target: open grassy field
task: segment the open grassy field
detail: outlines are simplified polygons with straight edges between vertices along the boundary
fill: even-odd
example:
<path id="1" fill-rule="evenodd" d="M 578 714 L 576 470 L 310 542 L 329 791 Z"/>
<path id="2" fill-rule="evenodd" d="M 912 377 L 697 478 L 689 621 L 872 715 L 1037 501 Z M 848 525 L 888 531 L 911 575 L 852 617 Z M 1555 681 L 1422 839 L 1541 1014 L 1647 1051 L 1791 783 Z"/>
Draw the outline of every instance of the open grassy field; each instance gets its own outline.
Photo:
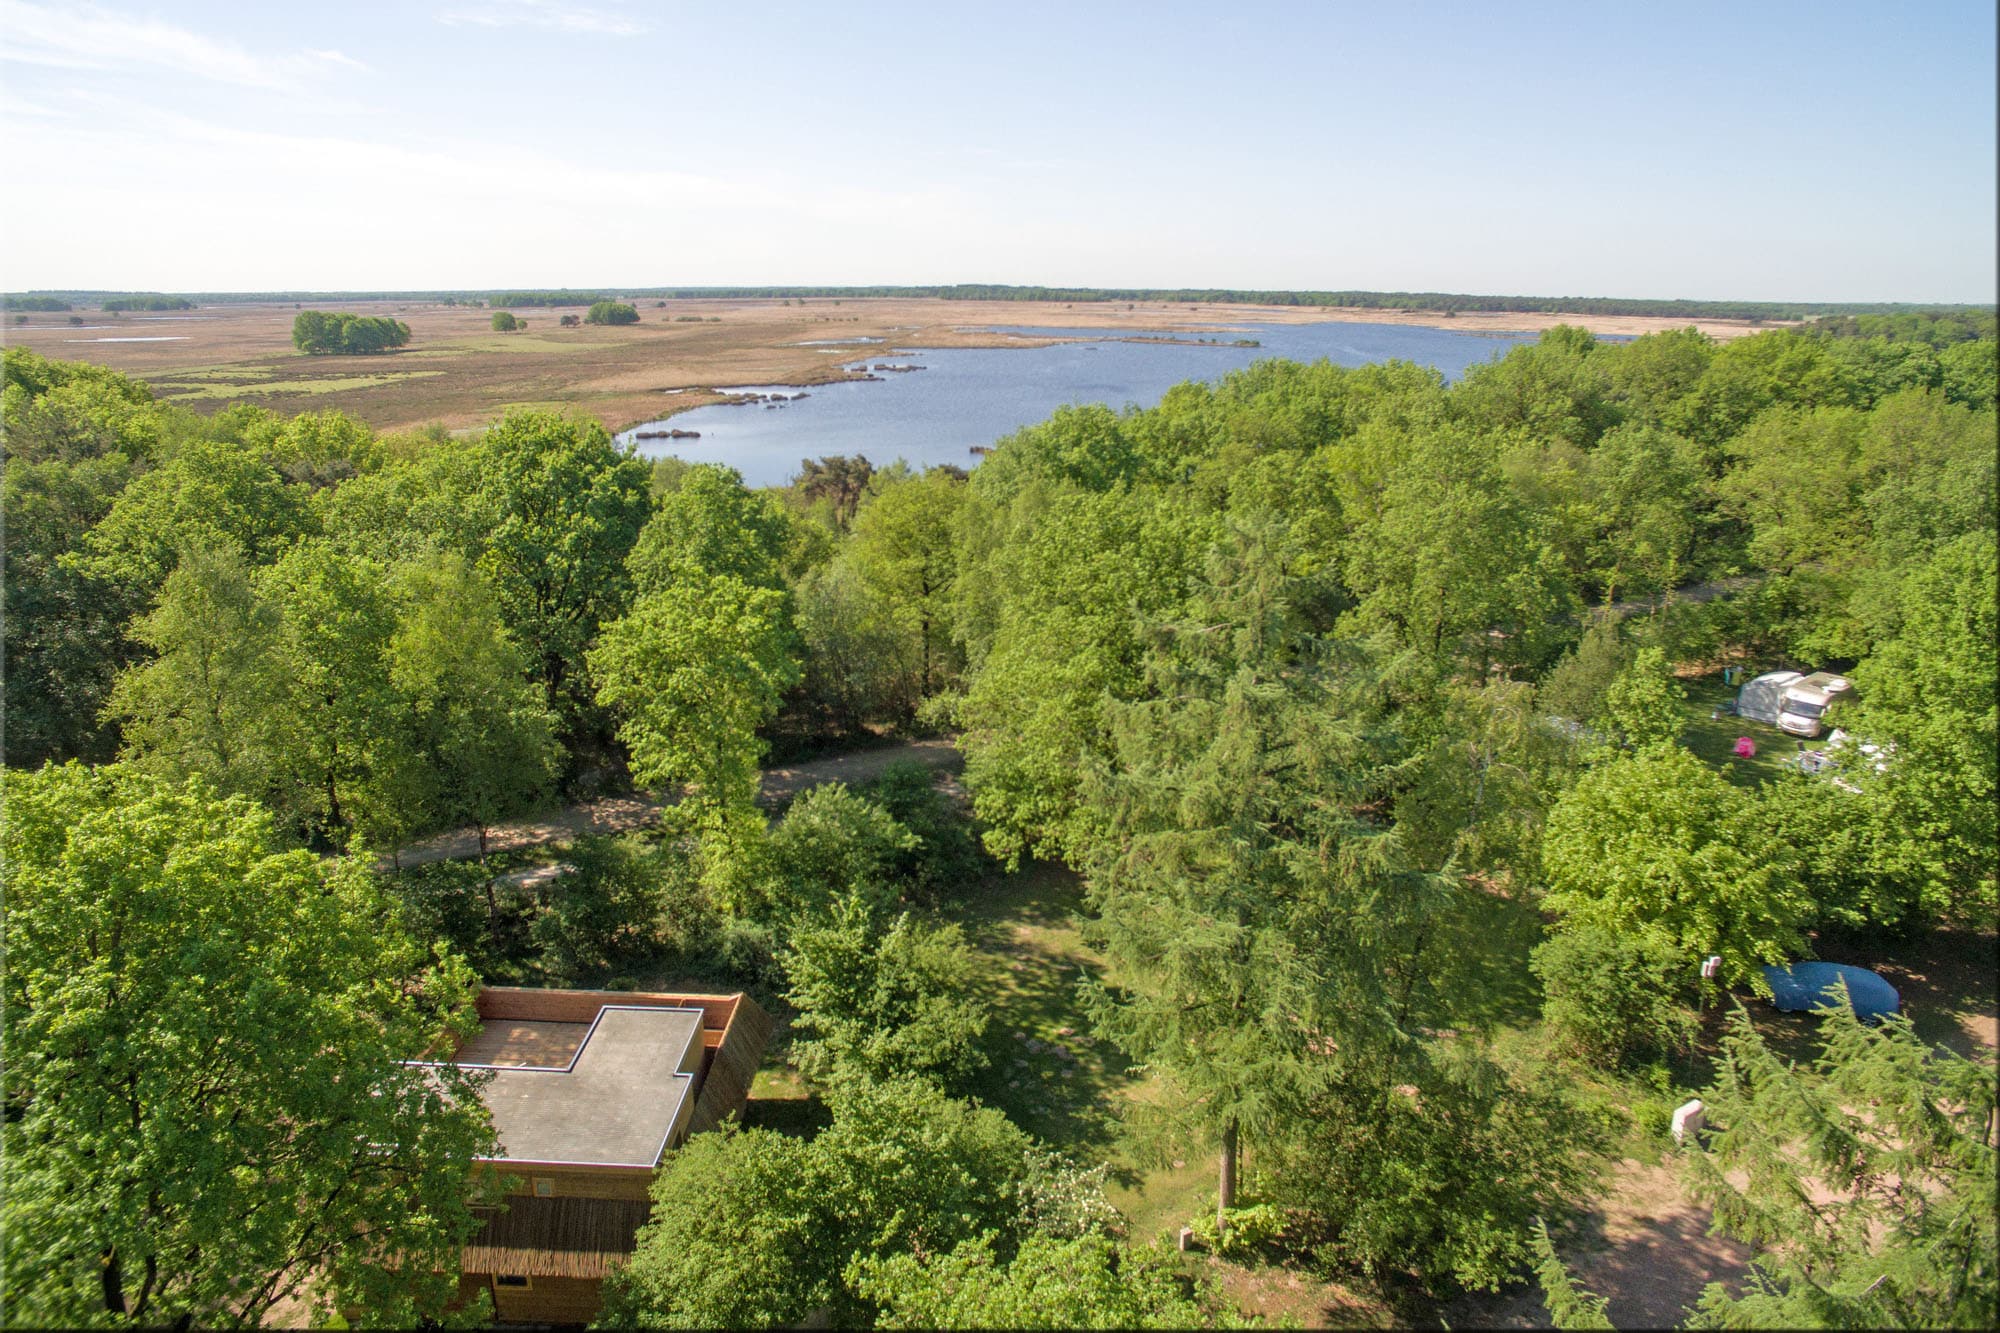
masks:
<path id="1" fill-rule="evenodd" d="M 410 345 L 396 352 L 360 357 L 305 357 L 290 344 L 294 304 L 222 304 L 175 316 L 85 314 L 79 327 L 62 314 L 37 314 L 4 330 L 6 340 L 54 358 L 89 360 L 153 382 L 162 396 L 205 412 L 245 402 L 285 412 L 339 408 L 386 430 L 438 421 L 454 430 L 480 426 L 515 404 L 549 405 L 586 412 L 615 430 L 715 401 L 717 386 L 776 383 L 806 386 L 852 377 L 839 363 L 897 348 L 1036 345 L 981 330 L 990 325 L 1120 328 L 1139 336 L 1160 331 L 1222 333 L 1243 323 L 1376 322 L 1430 325 L 1467 333 L 1536 330 L 1567 320 L 1607 334 L 1640 334 L 1689 322 L 1645 317 L 1468 313 L 1444 320 L 1436 312 L 1224 305 L 956 301 L 890 298 L 792 300 L 788 299 L 642 301 L 637 325 L 560 327 L 559 316 L 583 309 L 525 309 L 523 333 L 495 334 L 488 309 L 393 302 L 327 303 L 327 307 L 400 319 L 412 328 Z M 1734 321 L 1698 321 L 1715 338 L 1736 337 L 1767 327 Z"/>

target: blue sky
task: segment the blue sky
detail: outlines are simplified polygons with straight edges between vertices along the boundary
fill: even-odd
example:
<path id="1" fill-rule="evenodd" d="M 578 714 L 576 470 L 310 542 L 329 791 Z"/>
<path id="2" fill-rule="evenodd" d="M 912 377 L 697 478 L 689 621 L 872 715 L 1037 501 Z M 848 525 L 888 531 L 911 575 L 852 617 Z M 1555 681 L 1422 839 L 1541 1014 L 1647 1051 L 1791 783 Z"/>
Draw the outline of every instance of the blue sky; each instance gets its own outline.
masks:
<path id="1" fill-rule="evenodd" d="M 0 286 L 206 290 L 986 281 L 1048 284 L 1406 289 L 1522 294 L 1826 300 L 1993 301 L 1996 282 L 1995 12 L 1993 4 L 1235 4 L 775 5 L 657 0 L 413 0 L 395 5 L 0 1 L 0 139 L 8 185 L 0 213 Z"/>

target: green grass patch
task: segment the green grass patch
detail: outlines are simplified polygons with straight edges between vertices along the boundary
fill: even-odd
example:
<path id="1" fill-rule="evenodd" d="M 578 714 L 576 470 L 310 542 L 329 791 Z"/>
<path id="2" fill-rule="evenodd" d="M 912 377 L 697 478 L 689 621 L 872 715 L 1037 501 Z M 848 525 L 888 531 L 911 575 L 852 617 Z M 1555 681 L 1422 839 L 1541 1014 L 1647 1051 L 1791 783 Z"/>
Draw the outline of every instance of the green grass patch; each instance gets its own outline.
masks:
<path id="1" fill-rule="evenodd" d="M 1213 1153 L 1176 1144 L 1162 1080 L 1134 1068 L 1119 1050 L 1096 1036 L 1082 1005 L 1082 982 L 1104 976 L 1105 961 L 1084 939 L 1078 922 L 1084 908 L 1081 879 L 1060 864 L 1035 863 L 983 883 L 949 911 L 987 964 L 978 984 L 993 1017 L 985 1045 L 990 1063 L 969 1089 L 981 1102 L 1003 1109 L 1014 1122 L 1081 1161 L 1107 1161 L 1112 1166 L 1111 1201 L 1126 1215 L 1132 1236 L 1142 1239 L 1176 1232 L 1215 1192 Z"/>
<path id="2" fill-rule="evenodd" d="M 1693 680 L 1681 680 L 1689 696 L 1682 707 L 1687 726 L 1680 740 L 1690 751 L 1719 770 L 1734 784 L 1751 789 L 1782 774 L 1787 759 L 1799 752 L 1800 740 L 1774 727 L 1723 712 L 1723 706 L 1734 701 L 1737 689 L 1724 684 L 1720 672 Z M 1748 759 L 1738 759 L 1733 748 L 1741 736 L 1749 736 L 1756 745 L 1756 754 Z"/>
<path id="3" fill-rule="evenodd" d="M 405 357 L 438 357 L 476 352 L 584 354 L 599 347 L 594 341 L 580 341 L 537 337 L 532 335 L 496 334 L 471 337 L 440 346 L 423 348 L 398 354 Z"/>
<path id="4" fill-rule="evenodd" d="M 155 387 L 164 391 L 167 397 L 176 401 L 225 400 L 249 397 L 289 395 L 315 396 L 375 387 L 407 380 L 442 375 L 443 371 L 408 371 L 380 374 L 295 380 L 255 381 L 240 383 L 197 383 L 157 382 Z"/>
<path id="5" fill-rule="evenodd" d="M 1019 872 L 994 878 L 952 912 L 986 964 L 979 982 L 980 996 L 993 1016 L 984 1047 L 990 1062 L 971 1090 L 985 1102 L 1002 1108 L 1018 1124 L 1053 1144 L 1100 1155 L 1116 1136 L 1113 1097 L 1131 1081 L 1122 1054 L 1094 1036 L 1081 1004 L 1080 983 L 1101 973 L 1103 960 L 1085 944 L 1075 918 L 1082 906 L 1080 879 L 1059 865 L 1033 864 Z"/>

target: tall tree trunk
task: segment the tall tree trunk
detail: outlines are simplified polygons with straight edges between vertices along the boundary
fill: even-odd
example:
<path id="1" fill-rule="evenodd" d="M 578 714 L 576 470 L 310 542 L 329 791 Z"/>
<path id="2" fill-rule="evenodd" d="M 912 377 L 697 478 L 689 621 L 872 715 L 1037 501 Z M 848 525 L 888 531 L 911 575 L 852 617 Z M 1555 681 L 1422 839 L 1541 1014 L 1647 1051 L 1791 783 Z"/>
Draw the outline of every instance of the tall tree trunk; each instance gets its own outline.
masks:
<path id="1" fill-rule="evenodd" d="M 498 926 L 497 898 L 495 888 L 495 878 L 482 851 L 481 866 L 486 875 L 484 883 L 484 890 L 489 910 L 489 933 L 496 947 L 501 944 Z"/>
<path id="2" fill-rule="evenodd" d="M 932 664 L 931 629 L 931 618 L 927 609 L 920 617 L 920 632 L 922 648 L 922 692 L 927 698 L 931 692 Z"/>
<path id="3" fill-rule="evenodd" d="M 101 1273 L 101 1284 L 104 1308 L 107 1312 L 125 1314 L 127 1310 L 122 1284 L 122 1267 L 116 1248 L 104 1251 Z"/>
<path id="4" fill-rule="evenodd" d="M 1219 1178 L 1217 1228 L 1218 1237 L 1222 1236 L 1226 1223 L 1226 1212 L 1235 1206 L 1236 1197 L 1238 1137 L 1236 1122 L 1232 1119 L 1224 1123 L 1219 1156 Z"/>

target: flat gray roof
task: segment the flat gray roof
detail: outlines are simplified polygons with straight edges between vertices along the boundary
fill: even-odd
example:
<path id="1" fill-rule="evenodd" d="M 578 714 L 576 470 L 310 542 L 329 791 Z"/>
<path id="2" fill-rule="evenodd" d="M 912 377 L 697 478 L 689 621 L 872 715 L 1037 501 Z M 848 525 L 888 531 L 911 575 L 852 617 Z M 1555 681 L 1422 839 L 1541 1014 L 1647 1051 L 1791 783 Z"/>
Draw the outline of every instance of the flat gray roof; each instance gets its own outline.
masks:
<path id="1" fill-rule="evenodd" d="M 687 1101 L 701 1054 L 702 1010 L 608 1005 L 601 1010 L 567 1067 L 463 1064 L 494 1071 L 482 1094 L 491 1112 L 500 1142 L 499 1158 L 512 1161 L 643 1167 L 656 1166 Z"/>

